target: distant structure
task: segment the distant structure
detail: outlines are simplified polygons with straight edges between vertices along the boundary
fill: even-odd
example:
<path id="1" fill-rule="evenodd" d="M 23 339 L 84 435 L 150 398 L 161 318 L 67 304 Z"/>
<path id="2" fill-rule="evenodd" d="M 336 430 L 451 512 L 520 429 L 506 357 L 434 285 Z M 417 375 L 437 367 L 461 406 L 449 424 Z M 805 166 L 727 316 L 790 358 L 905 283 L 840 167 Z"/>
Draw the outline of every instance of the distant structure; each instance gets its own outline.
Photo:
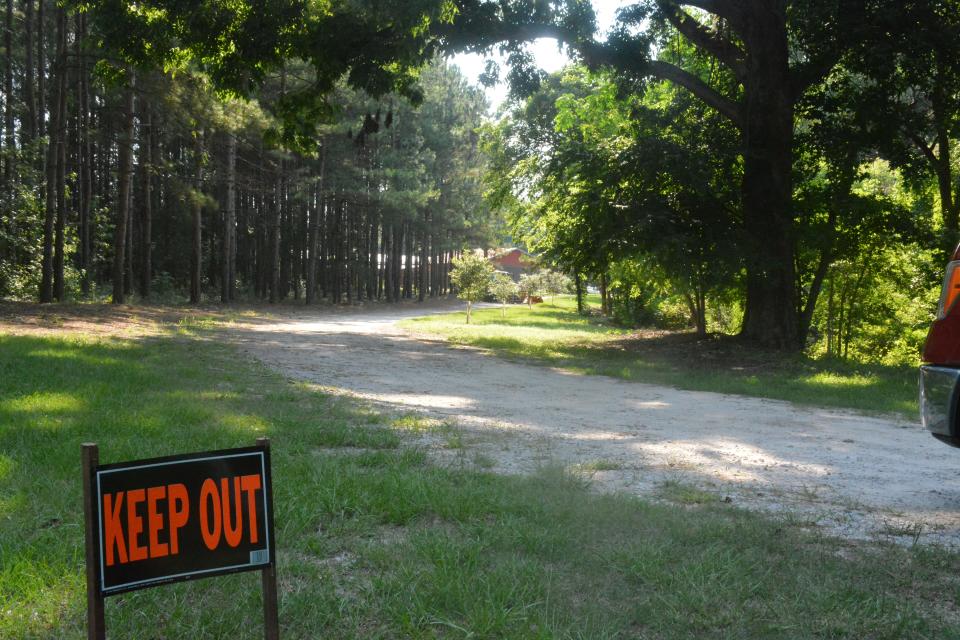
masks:
<path id="1" fill-rule="evenodd" d="M 495 250 L 493 254 L 489 259 L 498 271 L 506 272 L 515 282 L 519 282 L 520 276 L 525 273 L 533 271 L 536 267 L 534 258 L 520 248 L 505 248 L 503 249 Z"/>

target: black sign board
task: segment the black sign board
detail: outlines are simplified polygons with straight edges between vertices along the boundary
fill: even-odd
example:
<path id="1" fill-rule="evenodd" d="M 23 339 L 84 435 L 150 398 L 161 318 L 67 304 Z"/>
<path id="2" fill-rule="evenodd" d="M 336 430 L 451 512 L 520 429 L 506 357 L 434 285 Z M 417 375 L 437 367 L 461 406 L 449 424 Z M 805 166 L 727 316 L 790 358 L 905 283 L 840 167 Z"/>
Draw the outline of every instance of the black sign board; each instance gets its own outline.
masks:
<path id="1" fill-rule="evenodd" d="M 252 447 L 99 465 L 98 448 L 93 444 L 84 444 L 83 450 L 87 553 L 88 638 L 105 638 L 103 600 L 106 596 L 171 582 L 253 570 L 263 572 L 265 637 L 278 638 L 272 493 L 269 440 L 262 438 Z"/>
<path id="2" fill-rule="evenodd" d="M 94 479 L 99 543 L 99 586 L 102 593 L 107 595 L 167 582 L 262 568 L 273 562 L 273 548 L 268 451 L 252 447 L 97 466 Z"/>

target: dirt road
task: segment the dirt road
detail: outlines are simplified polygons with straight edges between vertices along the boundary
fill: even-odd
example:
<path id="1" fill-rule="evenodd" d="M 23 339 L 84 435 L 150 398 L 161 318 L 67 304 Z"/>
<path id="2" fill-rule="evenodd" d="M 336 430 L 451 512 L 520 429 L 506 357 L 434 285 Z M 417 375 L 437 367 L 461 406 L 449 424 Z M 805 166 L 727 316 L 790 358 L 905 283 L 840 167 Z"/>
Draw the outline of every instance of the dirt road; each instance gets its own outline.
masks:
<path id="1" fill-rule="evenodd" d="M 543 465 L 558 464 L 590 476 L 598 488 L 623 490 L 656 497 L 680 496 L 681 501 L 715 500 L 781 513 L 814 527 L 852 538 L 882 538 L 910 544 L 917 540 L 960 545 L 960 451 L 936 442 L 917 424 L 739 396 L 687 391 L 504 361 L 478 351 L 417 339 L 393 325 L 398 319 L 425 314 L 424 306 L 362 312 L 320 313 L 267 323 L 242 325 L 232 332 L 242 349 L 289 376 L 310 381 L 337 393 L 359 397 L 399 412 L 418 412 L 448 425 L 426 440 L 437 457 L 505 473 L 526 473 Z"/>

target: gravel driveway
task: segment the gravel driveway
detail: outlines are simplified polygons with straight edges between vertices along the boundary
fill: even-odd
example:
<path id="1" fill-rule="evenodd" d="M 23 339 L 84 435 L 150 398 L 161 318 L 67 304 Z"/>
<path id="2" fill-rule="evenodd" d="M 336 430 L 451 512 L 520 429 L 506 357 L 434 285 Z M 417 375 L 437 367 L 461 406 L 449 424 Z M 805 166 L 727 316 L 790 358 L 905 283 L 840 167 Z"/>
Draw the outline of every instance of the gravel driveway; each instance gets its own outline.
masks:
<path id="1" fill-rule="evenodd" d="M 623 490 L 655 498 L 683 495 L 781 513 L 811 527 L 852 538 L 881 538 L 909 544 L 915 540 L 960 545 L 960 452 L 937 442 L 915 423 L 748 397 L 682 390 L 505 361 L 473 349 L 458 348 L 412 336 L 393 324 L 398 320 L 452 307 L 430 304 L 363 311 L 301 313 L 298 317 L 239 325 L 232 333 L 243 349 L 282 373 L 404 413 L 417 412 L 442 422 L 463 446 L 452 449 L 440 436 L 425 439 L 437 457 L 503 473 L 526 473 L 545 465 L 560 465 L 589 476 L 599 489 Z"/>

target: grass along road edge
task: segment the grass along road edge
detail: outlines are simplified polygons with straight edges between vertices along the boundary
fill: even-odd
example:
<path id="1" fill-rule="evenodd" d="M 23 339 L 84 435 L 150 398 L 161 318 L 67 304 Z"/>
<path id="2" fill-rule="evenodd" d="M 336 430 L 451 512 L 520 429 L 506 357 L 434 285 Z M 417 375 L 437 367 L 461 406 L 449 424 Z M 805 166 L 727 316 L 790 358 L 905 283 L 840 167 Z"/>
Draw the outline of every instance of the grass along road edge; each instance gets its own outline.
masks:
<path id="1" fill-rule="evenodd" d="M 917 367 L 868 365 L 742 348 L 734 338 L 698 340 L 692 333 L 655 331 L 637 333 L 610 325 L 595 318 L 577 315 L 574 299 L 562 296 L 531 307 L 508 304 L 505 315 L 501 308 L 476 309 L 468 326 L 463 313 L 424 316 L 399 322 L 399 326 L 416 334 L 441 338 L 455 344 L 483 348 L 496 355 L 562 368 L 585 374 L 603 375 L 690 390 L 707 391 L 783 400 L 807 405 L 888 414 L 913 422 L 917 421 Z"/>

